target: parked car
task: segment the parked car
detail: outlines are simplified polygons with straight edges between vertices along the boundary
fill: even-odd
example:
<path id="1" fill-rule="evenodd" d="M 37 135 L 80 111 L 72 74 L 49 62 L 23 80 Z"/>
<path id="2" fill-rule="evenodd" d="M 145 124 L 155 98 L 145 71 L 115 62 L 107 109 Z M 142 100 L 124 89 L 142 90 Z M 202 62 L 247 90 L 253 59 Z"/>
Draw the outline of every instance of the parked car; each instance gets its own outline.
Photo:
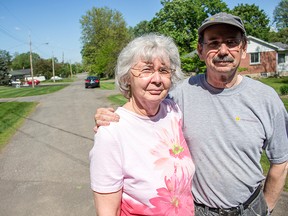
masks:
<path id="1" fill-rule="evenodd" d="M 52 80 L 56 80 L 54 81 L 58 80 L 62 80 L 62 78 L 58 76 L 54 76 L 53 78 L 53 76 L 49 79 Z"/>
<path id="2" fill-rule="evenodd" d="M 9 85 L 14 86 L 20 86 L 22 84 L 20 79 L 14 79 L 16 80 L 11 80 L 9 81 Z"/>
<path id="3" fill-rule="evenodd" d="M 85 88 L 91 88 L 100 87 L 100 79 L 96 76 L 88 76 L 85 80 Z"/>
<path id="4" fill-rule="evenodd" d="M 34 80 L 34 85 L 37 85 L 41 82 L 39 80 L 35 79 Z M 32 85 L 32 78 L 31 80 L 27 80 L 26 82 L 28 85 Z"/>

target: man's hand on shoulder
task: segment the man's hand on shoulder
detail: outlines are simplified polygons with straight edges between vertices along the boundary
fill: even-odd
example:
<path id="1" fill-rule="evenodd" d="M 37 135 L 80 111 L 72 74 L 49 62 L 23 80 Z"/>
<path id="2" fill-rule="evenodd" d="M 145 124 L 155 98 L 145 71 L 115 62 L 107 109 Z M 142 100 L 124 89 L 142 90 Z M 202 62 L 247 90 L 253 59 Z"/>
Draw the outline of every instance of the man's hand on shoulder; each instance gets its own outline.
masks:
<path id="1" fill-rule="evenodd" d="M 99 108 L 96 110 L 96 114 L 94 116 L 95 123 L 95 127 L 93 129 L 96 134 L 98 127 L 103 126 L 107 126 L 111 123 L 109 122 L 118 122 L 120 117 L 116 114 L 114 109 L 112 108 Z"/>

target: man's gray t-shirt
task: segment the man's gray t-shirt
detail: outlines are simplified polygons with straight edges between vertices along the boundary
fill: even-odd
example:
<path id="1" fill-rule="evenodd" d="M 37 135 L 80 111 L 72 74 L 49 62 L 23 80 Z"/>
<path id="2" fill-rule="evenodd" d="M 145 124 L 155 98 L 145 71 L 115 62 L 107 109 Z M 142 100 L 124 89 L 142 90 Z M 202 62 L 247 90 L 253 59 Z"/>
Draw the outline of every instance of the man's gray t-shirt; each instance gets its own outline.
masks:
<path id="1" fill-rule="evenodd" d="M 183 114 L 184 123 L 183 127 L 185 138 L 189 146 L 196 168 L 192 189 L 195 201 L 206 205 L 212 207 L 230 208 L 246 201 L 251 195 L 259 184 L 263 181 L 264 177 L 260 163 L 261 154 L 264 148 L 271 163 L 282 163 L 288 160 L 288 146 L 287 133 L 288 121 L 287 112 L 282 102 L 276 92 L 270 87 L 247 77 L 243 77 L 242 82 L 235 87 L 227 89 L 216 89 L 209 85 L 206 80 L 204 74 L 185 79 L 180 83 L 169 93 L 169 97 L 173 98 L 178 104 L 182 110 Z"/>

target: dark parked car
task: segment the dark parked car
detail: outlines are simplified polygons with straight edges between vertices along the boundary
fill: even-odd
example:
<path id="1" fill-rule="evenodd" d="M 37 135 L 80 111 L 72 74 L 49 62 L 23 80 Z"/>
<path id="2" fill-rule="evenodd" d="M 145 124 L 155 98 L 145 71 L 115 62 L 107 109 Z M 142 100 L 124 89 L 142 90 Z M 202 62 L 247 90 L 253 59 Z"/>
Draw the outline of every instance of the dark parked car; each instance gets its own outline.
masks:
<path id="1" fill-rule="evenodd" d="M 100 87 L 100 79 L 98 77 L 94 76 L 88 76 L 85 80 L 85 88 L 89 88 L 89 87 L 91 88 Z"/>

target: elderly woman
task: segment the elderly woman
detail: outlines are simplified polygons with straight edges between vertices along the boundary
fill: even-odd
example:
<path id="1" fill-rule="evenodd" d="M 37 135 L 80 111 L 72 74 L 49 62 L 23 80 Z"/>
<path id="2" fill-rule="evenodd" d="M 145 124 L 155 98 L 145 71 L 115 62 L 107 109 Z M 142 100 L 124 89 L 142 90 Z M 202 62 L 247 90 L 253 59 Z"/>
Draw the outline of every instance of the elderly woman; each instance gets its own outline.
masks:
<path id="1" fill-rule="evenodd" d="M 94 146 L 90 152 L 90 165 L 91 187 L 94 192 L 94 198 L 97 216 L 124 215 L 194 215 L 194 205 L 191 190 L 192 177 L 195 169 L 185 140 L 182 131 L 182 114 L 178 106 L 171 100 L 165 99 L 171 86 L 181 78 L 180 60 L 177 47 L 171 38 L 155 34 L 149 34 L 137 38 L 130 42 L 122 51 L 119 56 L 116 69 L 116 81 L 122 94 L 129 100 L 123 107 L 119 107 L 116 112 L 120 117 L 120 122 L 112 123 L 106 127 L 100 127 L 94 139 Z"/>

